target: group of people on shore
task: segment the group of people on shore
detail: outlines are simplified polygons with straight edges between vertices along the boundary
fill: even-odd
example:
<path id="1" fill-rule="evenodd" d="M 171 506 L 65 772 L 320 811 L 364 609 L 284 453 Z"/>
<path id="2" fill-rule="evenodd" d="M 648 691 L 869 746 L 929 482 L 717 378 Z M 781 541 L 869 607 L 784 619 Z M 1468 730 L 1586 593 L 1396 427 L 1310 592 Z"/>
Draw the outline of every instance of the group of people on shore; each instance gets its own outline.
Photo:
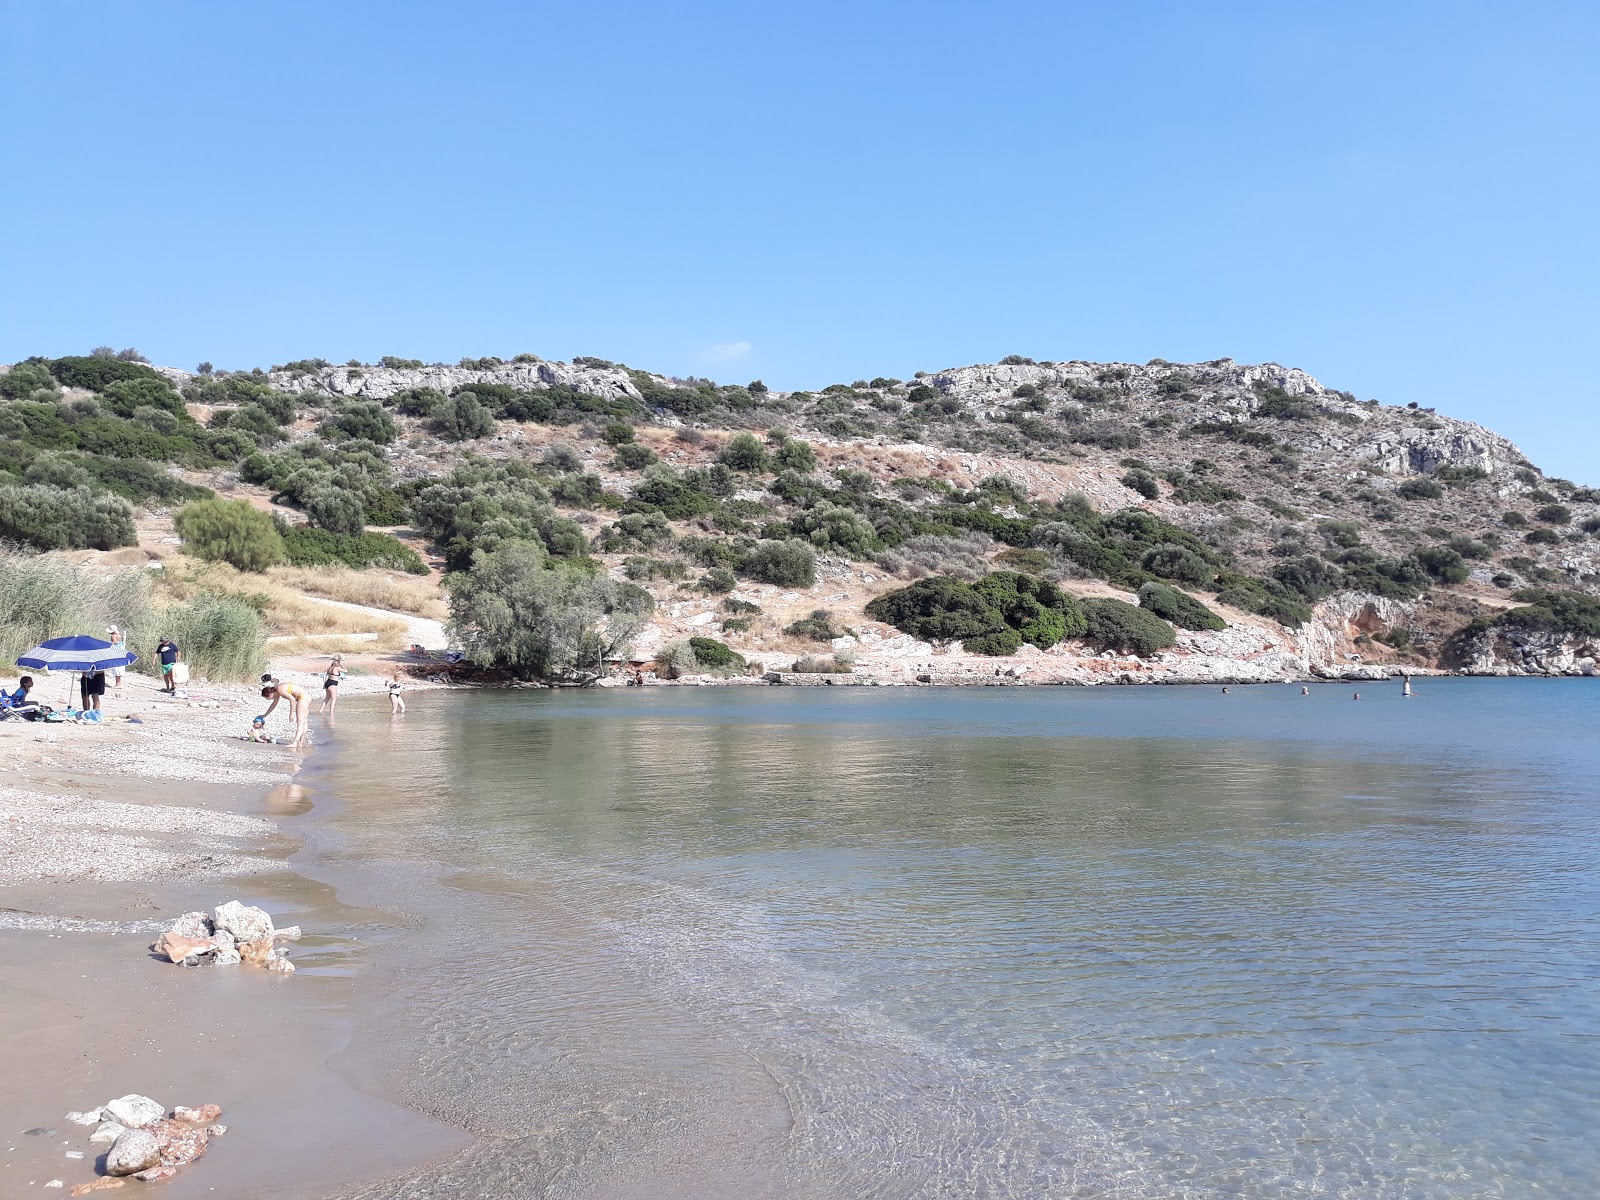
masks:
<path id="1" fill-rule="evenodd" d="M 273 740 L 265 734 L 266 721 L 281 702 L 287 702 L 295 736 L 287 743 L 295 747 L 304 744 L 308 736 L 311 695 L 305 687 L 279 678 L 269 672 L 261 677 L 261 696 L 270 702 L 265 712 L 253 719 L 249 740 Z M 339 686 L 349 673 L 341 655 L 334 654 L 321 676 L 323 699 L 317 713 L 332 716 L 337 707 Z M 392 715 L 403 714 L 406 710 L 399 667 L 395 666 L 384 687 L 390 699 Z"/>

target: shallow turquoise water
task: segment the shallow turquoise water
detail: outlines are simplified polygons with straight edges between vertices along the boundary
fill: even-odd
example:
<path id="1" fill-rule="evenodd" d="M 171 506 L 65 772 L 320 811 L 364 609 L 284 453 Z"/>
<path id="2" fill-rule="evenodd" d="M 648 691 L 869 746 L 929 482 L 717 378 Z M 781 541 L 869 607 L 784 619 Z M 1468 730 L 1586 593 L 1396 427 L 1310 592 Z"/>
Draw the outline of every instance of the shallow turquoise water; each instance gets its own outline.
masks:
<path id="1" fill-rule="evenodd" d="M 367 1000 L 379 1019 L 351 1054 L 351 1073 L 496 1140 L 458 1165 L 451 1184 L 483 1195 L 644 1194 L 680 1165 L 695 1195 L 1593 1197 L 1600 1187 L 1600 884 L 1595 729 L 1600 691 L 1592 681 L 1423 680 L 1411 701 L 1387 685 L 1340 686 L 1207 689 L 677 689 L 416 696 L 404 719 L 350 705 L 319 786 L 340 795 L 347 879 L 417 920 L 416 930 L 375 949 Z"/>

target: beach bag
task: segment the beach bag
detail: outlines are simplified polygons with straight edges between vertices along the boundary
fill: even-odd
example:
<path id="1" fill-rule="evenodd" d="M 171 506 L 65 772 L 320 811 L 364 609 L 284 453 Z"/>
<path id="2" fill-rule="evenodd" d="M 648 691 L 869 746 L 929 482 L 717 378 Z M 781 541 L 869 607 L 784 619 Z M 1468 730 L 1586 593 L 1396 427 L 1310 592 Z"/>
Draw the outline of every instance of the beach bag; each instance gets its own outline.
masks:
<path id="1" fill-rule="evenodd" d="M 186 684 L 189 680 L 189 667 L 187 663 L 179 661 L 173 664 L 170 677 L 174 685 Z"/>

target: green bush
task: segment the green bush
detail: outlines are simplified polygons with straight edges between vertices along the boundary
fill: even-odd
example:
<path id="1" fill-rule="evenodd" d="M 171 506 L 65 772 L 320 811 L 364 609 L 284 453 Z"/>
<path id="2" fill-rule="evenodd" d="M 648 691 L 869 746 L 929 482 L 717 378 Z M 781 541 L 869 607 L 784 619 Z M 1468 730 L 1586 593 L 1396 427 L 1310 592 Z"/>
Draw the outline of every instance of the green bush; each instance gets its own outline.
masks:
<path id="1" fill-rule="evenodd" d="M 688 569 L 686 564 L 678 560 L 658 559 L 645 556 L 631 555 L 624 560 L 623 567 L 626 577 L 633 581 L 651 581 L 659 579 L 680 580 L 686 577 Z"/>
<path id="2" fill-rule="evenodd" d="M 1529 523 L 1527 517 L 1519 511 L 1509 510 L 1502 514 L 1502 523 L 1506 526 L 1512 528 L 1525 528 Z"/>
<path id="3" fill-rule="evenodd" d="M 1127 487 L 1150 500 L 1160 499 L 1160 490 L 1158 482 L 1155 476 L 1146 470 L 1129 470 L 1120 480 L 1123 486 Z"/>
<path id="4" fill-rule="evenodd" d="M 137 543 L 131 506 L 125 499 L 83 487 L 63 488 L 32 484 L 17 486 L 0 486 L 0 539 L 46 550 L 89 548 L 107 550 Z"/>
<path id="5" fill-rule="evenodd" d="M 872 523 L 852 509 L 824 501 L 797 514 L 788 524 L 793 532 L 804 536 L 820 550 L 833 550 L 850 557 L 862 559 L 871 557 L 880 544 Z"/>
<path id="6" fill-rule="evenodd" d="M 847 661 L 842 661 L 836 656 L 805 655 L 793 662 L 790 668 L 791 673 L 800 674 L 848 674 L 853 672 L 853 664 Z"/>
<path id="7" fill-rule="evenodd" d="M 808 587 L 815 583 L 815 555 L 811 545 L 796 539 L 760 541 L 745 557 L 739 567 L 740 573 L 758 581 L 784 587 Z"/>
<path id="8" fill-rule="evenodd" d="M 1547 524 L 1560 525 L 1566 525 L 1572 521 L 1572 510 L 1564 505 L 1552 503 L 1544 505 L 1537 509 L 1534 515 L 1536 519 Z"/>
<path id="9" fill-rule="evenodd" d="M 1450 546 L 1439 546 L 1417 550 L 1414 556 L 1432 578 L 1444 583 L 1453 584 L 1465 582 L 1471 574 L 1460 552 Z"/>
<path id="10" fill-rule="evenodd" d="M 682 520 L 709 513 L 717 506 L 716 497 L 703 489 L 698 474 L 680 474 L 667 464 L 657 463 L 645 468 L 643 475 L 633 492 L 634 501 L 654 508 L 670 519 Z"/>
<path id="11" fill-rule="evenodd" d="M 346 404 L 333 416 L 323 422 L 319 429 L 323 436 L 331 440 L 360 439 L 380 445 L 389 445 L 398 437 L 399 427 L 381 405 L 372 401 L 354 401 Z"/>
<path id="12" fill-rule="evenodd" d="M 1140 607 L 1182 629 L 1201 631 L 1219 631 L 1227 628 L 1226 621 L 1192 596 L 1168 585 L 1153 581 L 1142 586 L 1138 593 Z"/>
<path id="13" fill-rule="evenodd" d="M 793 622 L 784 628 L 784 633 L 790 636 L 801 637 L 820 642 L 827 642 L 844 635 L 844 629 L 838 625 L 831 611 L 824 609 L 817 609 L 812 611 L 808 617 Z"/>
<path id="14" fill-rule="evenodd" d="M 614 465 L 617 469 L 632 471 L 641 470 L 658 461 L 656 453 L 648 447 L 638 443 L 629 442 L 618 446 L 614 458 Z"/>
<path id="15" fill-rule="evenodd" d="M 1553 529 L 1539 528 L 1531 531 L 1525 535 L 1524 541 L 1530 544 L 1542 544 L 1551 545 L 1558 544 L 1562 539 Z"/>
<path id="16" fill-rule="evenodd" d="M 733 591 L 737 585 L 737 580 L 732 571 L 721 567 L 716 567 L 707 571 L 696 583 L 698 590 L 714 595 L 727 593 Z"/>
<path id="17" fill-rule="evenodd" d="M 758 604 L 730 597 L 723 599 L 720 606 L 723 611 L 732 614 L 759 614 L 763 611 Z"/>
<path id="18" fill-rule="evenodd" d="M 177 514 L 176 527 L 185 549 L 198 557 L 227 562 L 240 570 L 261 571 L 284 560 L 285 550 L 283 539 L 270 515 L 255 508 L 245 501 L 232 501 L 219 498 L 197 501 L 188 505 Z"/>
<path id="19" fill-rule="evenodd" d="M 1403 498 L 1412 500 L 1423 499 L 1436 499 L 1442 497 L 1443 489 L 1439 483 L 1427 476 L 1405 480 L 1397 490 L 1397 494 Z"/>
<path id="20" fill-rule="evenodd" d="M 793 471 L 799 474 L 808 474 L 816 469 L 817 461 L 815 452 L 811 445 L 803 441 L 787 439 L 776 449 L 774 460 L 777 467 L 783 470 Z"/>
<path id="21" fill-rule="evenodd" d="M 450 633 L 474 664 L 538 676 L 575 671 L 598 671 L 605 659 L 623 655 L 649 619 L 654 602 L 645 590 L 569 564 L 552 562 L 540 541 L 508 540 L 492 551 L 474 552 L 469 568 L 446 578 L 451 608 Z"/>
<path id="22" fill-rule="evenodd" d="M 345 534 L 303 525 L 289 526 L 280 524 L 278 528 L 285 550 L 286 561 L 293 566 L 323 566 L 342 565 L 358 570 L 379 566 L 422 576 L 428 573 L 428 568 L 416 551 L 391 535 L 375 533 Z"/>
<path id="23" fill-rule="evenodd" d="M 101 394 L 101 400 L 107 410 L 116 416 L 129 418 L 142 408 L 151 408 L 189 421 L 183 399 L 164 378 L 157 376 L 153 378 L 139 378 L 119 380 L 106 385 Z"/>
<path id="24" fill-rule="evenodd" d="M 461 391 L 447 398 L 441 398 L 429 412 L 433 428 L 448 440 L 458 442 L 488 437 L 494 433 L 495 427 L 493 415 L 472 391 Z"/>
<path id="25" fill-rule="evenodd" d="M 733 435 L 718 454 L 718 461 L 732 470 L 746 472 L 764 472 L 770 468 L 771 460 L 764 446 L 754 435 L 744 432 Z"/>
<path id="26" fill-rule="evenodd" d="M 1146 610 L 1112 599 L 1089 599 L 1082 602 L 1088 628 L 1086 638 L 1106 649 L 1146 657 L 1175 644 L 1176 636 L 1172 626 Z"/>
<path id="27" fill-rule="evenodd" d="M 266 667 L 265 636 L 261 615 L 245 601 L 233 596 L 203 595 L 190 602 L 165 609 L 155 621 L 159 628 L 157 636 L 170 636 L 181 650 L 194 675 L 210 680 L 254 680 Z M 154 669 L 154 654 L 146 654 L 145 669 Z"/>
<path id="28" fill-rule="evenodd" d="M 102 392 L 113 383 L 132 381 L 153 381 L 164 387 L 168 386 L 165 379 L 150 367 L 134 362 L 110 358 L 67 356 L 43 364 L 62 385 Z"/>
<path id="29" fill-rule="evenodd" d="M 745 659 L 723 643 L 709 637 L 695 636 L 688 639 L 696 660 L 700 666 L 712 669 L 731 668 L 741 668 L 745 666 Z"/>
<path id="30" fill-rule="evenodd" d="M 304 510 L 313 525 L 336 534 L 357 535 L 363 532 L 366 512 L 365 506 L 359 493 L 349 490 L 331 482 L 327 482 L 310 490 L 303 500 Z"/>
<path id="31" fill-rule="evenodd" d="M 586 547 L 581 530 L 573 521 L 559 516 L 531 469 L 520 463 L 496 462 L 468 456 L 445 477 L 422 488 L 410 505 L 417 530 L 444 546 L 451 569 L 460 570 L 469 563 L 475 550 L 489 551 L 510 540 L 540 540 L 553 556 L 581 555 Z"/>
<path id="32" fill-rule="evenodd" d="M 57 381 L 45 364 L 38 362 L 21 362 L 12 367 L 10 371 L 0 376 L 0 397 L 13 400 L 27 399 L 40 391 L 55 393 L 59 390 Z"/>
<path id="33" fill-rule="evenodd" d="M 605 424 L 601 433 L 602 438 L 608 445 L 617 446 L 634 443 L 636 435 L 634 427 L 629 423 L 622 421 L 610 421 Z"/>

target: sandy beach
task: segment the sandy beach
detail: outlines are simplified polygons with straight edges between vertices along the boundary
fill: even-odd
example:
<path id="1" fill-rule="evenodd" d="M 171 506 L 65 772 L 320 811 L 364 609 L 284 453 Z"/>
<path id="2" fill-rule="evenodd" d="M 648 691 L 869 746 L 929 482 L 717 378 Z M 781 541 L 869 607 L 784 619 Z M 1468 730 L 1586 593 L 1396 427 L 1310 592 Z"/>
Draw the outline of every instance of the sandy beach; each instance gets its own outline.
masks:
<path id="1" fill-rule="evenodd" d="M 386 915 L 350 907 L 295 865 L 318 802 L 292 781 L 307 752 L 240 739 L 264 704 L 250 686 L 194 683 L 187 699 L 165 699 L 151 678 L 129 675 L 120 694 L 107 694 L 102 725 L 0 722 L 0 1000 L 6 1015 L 0 1046 L 9 1067 L 0 1083 L 0 1128 L 5 1129 L 0 1195 L 56 1194 L 94 1179 L 99 1148 L 62 1115 L 135 1091 L 167 1106 L 219 1104 L 230 1132 L 166 1186 L 167 1194 L 311 1197 L 416 1168 L 463 1145 L 463 1134 L 354 1088 L 326 1064 L 349 1042 L 349 981 L 361 967 L 366 936 L 381 936 Z M 150 943 L 177 915 L 232 899 L 265 908 L 279 925 L 300 924 L 306 935 L 291 951 L 298 970 L 290 976 L 236 967 L 184 968 L 151 954 Z M 346 698 L 381 691 L 384 679 L 369 666 L 344 685 Z M 309 662 L 279 662 L 277 674 L 314 687 Z M 65 700 L 67 679 L 42 679 L 37 692 L 46 703 Z M 288 730 L 281 705 L 272 732 Z"/>

